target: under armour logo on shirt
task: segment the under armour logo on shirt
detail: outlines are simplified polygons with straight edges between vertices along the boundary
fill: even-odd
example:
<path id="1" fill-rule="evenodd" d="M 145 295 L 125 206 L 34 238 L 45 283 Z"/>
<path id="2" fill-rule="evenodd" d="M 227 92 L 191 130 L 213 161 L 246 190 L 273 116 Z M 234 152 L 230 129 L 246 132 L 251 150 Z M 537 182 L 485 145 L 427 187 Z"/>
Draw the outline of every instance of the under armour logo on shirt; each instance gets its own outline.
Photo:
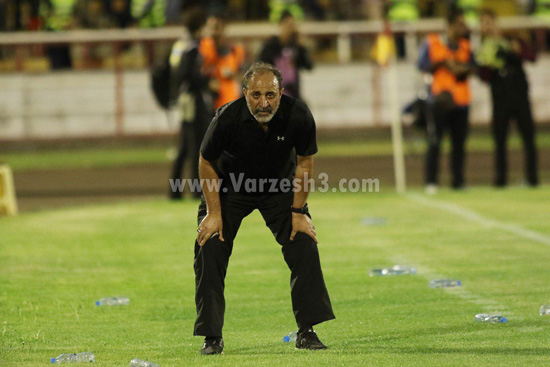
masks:
<path id="1" fill-rule="evenodd" d="M 277 136 L 277 140 L 280 141 L 284 141 L 285 137 L 283 136 Z"/>

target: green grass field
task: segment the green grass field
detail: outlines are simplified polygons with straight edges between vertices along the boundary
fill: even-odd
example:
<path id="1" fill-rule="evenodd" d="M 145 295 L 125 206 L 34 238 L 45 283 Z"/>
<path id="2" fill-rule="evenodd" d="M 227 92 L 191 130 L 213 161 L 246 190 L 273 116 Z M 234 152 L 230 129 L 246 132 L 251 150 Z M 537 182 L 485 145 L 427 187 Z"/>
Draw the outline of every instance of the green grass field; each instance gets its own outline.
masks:
<path id="1" fill-rule="evenodd" d="M 515 188 L 502 191 L 484 188 L 458 192 L 443 191 L 431 198 L 419 193 L 402 196 L 389 192 L 362 194 L 312 194 L 310 205 L 319 236 L 323 269 L 337 319 L 318 326 L 315 330 L 330 349 L 318 352 L 296 351 L 292 345 L 281 342 L 284 335 L 295 329 L 290 302 L 289 273 L 278 246 L 257 211 L 244 221 L 236 241 L 226 280 L 225 355 L 204 357 L 197 354 L 203 340 L 191 335 L 195 316 L 193 271 L 192 266 L 196 202 L 173 203 L 162 200 L 83 207 L 23 214 L 13 218 L 0 218 L 0 366 L 47 366 L 50 358 L 66 352 L 94 351 L 97 366 L 127 366 L 133 357 L 154 361 L 161 366 L 437 366 L 503 366 L 549 365 L 550 361 L 550 317 L 537 315 L 542 303 L 550 303 L 549 265 L 550 261 L 550 186 L 534 190 Z M 369 268 L 399 264 L 417 266 L 417 275 L 369 278 Z M 132 300 L 129 306 L 102 308 L 93 305 L 98 298 L 125 294 Z M 475 324 L 474 315 L 481 312 L 499 312 L 510 318 L 507 324 Z M 464 286 L 454 289 L 429 289 L 428 281 L 439 276 L 462 279 Z M 385 226 L 365 226 L 360 223 L 363 217 L 382 217 L 388 219 Z"/>

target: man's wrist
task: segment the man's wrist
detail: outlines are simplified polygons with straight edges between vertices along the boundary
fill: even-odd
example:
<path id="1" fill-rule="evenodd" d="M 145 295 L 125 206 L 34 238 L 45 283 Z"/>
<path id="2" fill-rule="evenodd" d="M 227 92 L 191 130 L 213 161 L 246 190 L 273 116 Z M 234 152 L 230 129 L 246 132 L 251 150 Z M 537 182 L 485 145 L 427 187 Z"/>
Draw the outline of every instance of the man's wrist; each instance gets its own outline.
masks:
<path id="1" fill-rule="evenodd" d="M 207 214 L 214 216 L 221 216 L 221 210 L 208 210 L 207 208 Z"/>
<path id="2" fill-rule="evenodd" d="M 308 214 L 309 212 L 307 202 L 303 207 L 299 208 L 294 207 L 292 204 L 291 209 L 291 210 L 293 214 L 303 214 L 301 215 Z"/>

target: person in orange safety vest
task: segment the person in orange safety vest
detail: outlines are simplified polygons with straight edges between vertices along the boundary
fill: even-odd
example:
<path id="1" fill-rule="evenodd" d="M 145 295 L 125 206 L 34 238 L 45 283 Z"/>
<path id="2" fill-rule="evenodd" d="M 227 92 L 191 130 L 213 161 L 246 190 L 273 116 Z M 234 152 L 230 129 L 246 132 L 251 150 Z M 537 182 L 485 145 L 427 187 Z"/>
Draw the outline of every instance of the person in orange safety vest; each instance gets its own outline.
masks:
<path id="1" fill-rule="evenodd" d="M 460 189 L 464 187 L 465 144 L 468 133 L 468 117 L 471 94 L 467 79 L 475 67 L 468 35 L 469 31 L 466 25 L 463 13 L 460 9 L 456 9 L 449 14 L 446 38 L 436 34 L 430 34 L 422 47 L 418 64 L 420 70 L 431 75 L 430 95 L 427 112 L 427 127 L 428 147 L 426 157 L 426 191 L 433 194 L 437 189 L 440 145 L 445 130 L 449 130 L 452 143 L 451 159 L 452 185 L 453 189 Z"/>
<path id="2" fill-rule="evenodd" d="M 217 91 L 215 99 L 214 108 L 216 109 L 227 103 L 239 98 L 241 95 L 240 75 L 245 61 L 245 49 L 241 44 L 231 45 L 225 36 L 225 21 L 219 16 L 210 16 L 207 25 L 209 36 L 202 38 L 199 49 L 204 61 L 204 67 L 211 76 Z"/>

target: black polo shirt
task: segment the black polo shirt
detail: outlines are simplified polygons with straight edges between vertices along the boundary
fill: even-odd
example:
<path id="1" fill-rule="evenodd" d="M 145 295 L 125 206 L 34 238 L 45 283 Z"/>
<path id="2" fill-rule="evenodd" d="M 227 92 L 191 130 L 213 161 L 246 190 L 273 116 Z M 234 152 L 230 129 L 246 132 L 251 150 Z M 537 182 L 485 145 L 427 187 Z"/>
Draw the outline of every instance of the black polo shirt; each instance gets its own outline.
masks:
<path id="1" fill-rule="evenodd" d="M 294 175 L 296 166 L 296 154 L 303 156 L 309 156 L 317 153 L 315 121 L 308 107 L 302 101 L 283 95 L 280 101 L 279 109 L 268 125 L 267 132 L 262 128 L 249 111 L 244 97 L 236 100 L 219 108 L 209 126 L 201 146 L 201 154 L 207 161 L 216 161 L 216 171 L 223 180 L 222 187 L 227 187 L 232 191 L 243 192 L 242 187 L 234 187 L 231 182 L 236 182 L 240 177 L 245 180 L 250 179 L 254 180 L 265 179 L 273 180 L 292 179 Z"/>

